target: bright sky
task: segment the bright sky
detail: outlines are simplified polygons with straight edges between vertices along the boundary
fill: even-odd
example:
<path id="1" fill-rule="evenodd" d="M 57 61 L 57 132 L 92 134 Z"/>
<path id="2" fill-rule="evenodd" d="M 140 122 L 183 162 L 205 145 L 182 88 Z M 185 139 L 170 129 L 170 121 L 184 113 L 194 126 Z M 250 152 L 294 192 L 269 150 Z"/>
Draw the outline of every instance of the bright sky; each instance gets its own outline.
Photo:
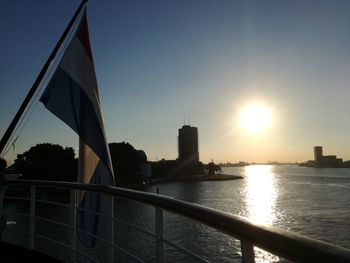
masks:
<path id="1" fill-rule="evenodd" d="M 251 0 L 132 0 L 102 1 L 90 0 L 88 7 L 88 17 L 91 44 L 94 58 L 107 137 L 109 142 L 127 141 L 136 148 L 144 150 L 150 160 L 177 158 L 177 129 L 187 122 L 199 129 L 200 160 L 206 163 L 212 159 L 216 162 L 237 161 L 261 162 L 274 161 L 286 162 L 305 161 L 313 158 L 313 145 L 323 145 L 325 154 L 335 154 L 345 159 L 350 159 L 350 86 L 350 1 L 331 0 L 327 1 Z M 58 39 L 80 2 L 71 0 L 49 1 L 0 1 L 0 81 L 1 85 L 0 108 L 0 134 L 2 135 Z M 78 138 L 68 127 L 47 111 L 41 103 L 36 103 L 33 113 L 17 141 L 15 150 L 9 152 L 6 158 L 10 160 L 36 143 L 51 142 L 77 148 Z"/>

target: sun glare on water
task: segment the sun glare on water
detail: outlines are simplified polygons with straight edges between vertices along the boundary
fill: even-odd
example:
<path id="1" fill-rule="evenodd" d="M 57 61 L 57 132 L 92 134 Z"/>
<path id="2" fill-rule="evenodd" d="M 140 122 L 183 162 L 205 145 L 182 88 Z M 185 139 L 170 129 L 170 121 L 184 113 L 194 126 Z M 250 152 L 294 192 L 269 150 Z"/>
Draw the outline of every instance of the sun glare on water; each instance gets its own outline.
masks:
<path id="1" fill-rule="evenodd" d="M 271 113 L 268 107 L 262 104 L 249 104 L 243 108 L 240 114 L 240 123 L 243 128 L 251 133 L 255 134 L 259 134 L 263 132 L 270 126 L 271 120 Z"/>

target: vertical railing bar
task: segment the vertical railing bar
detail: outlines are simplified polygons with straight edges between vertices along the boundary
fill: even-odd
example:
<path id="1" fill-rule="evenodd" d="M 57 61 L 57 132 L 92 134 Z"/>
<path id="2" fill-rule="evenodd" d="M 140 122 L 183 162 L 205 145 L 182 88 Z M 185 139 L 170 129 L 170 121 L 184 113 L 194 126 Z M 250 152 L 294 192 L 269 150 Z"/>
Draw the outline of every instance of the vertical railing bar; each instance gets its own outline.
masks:
<path id="1" fill-rule="evenodd" d="M 156 226 L 156 261 L 157 263 L 161 263 L 165 262 L 164 245 L 164 218 L 163 209 L 157 206 L 155 210 L 156 214 L 155 222 Z"/>
<path id="2" fill-rule="evenodd" d="M 3 216 L 4 210 L 4 204 L 3 206 L 4 199 L 5 189 L 5 185 L 1 185 L 0 183 L 0 218 L 4 217 Z"/>
<path id="3" fill-rule="evenodd" d="M 159 263 L 163 263 L 164 261 L 164 221 L 163 209 L 159 207 L 156 207 L 156 262 Z"/>
<path id="4" fill-rule="evenodd" d="M 71 240 L 70 244 L 71 252 L 71 262 L 76 262 L 76 218 L 77 212 L 76 208 L 77 204 L 77 192 L 75 189 L 71 189 L 70 192 L 70 202 L 71 206 L 70 211 L 70 218 L 71 234 L 70 238 Z"/>
<path id="5" fill-rule="evenodd" d="M 156 262 L 159 263 L 163 263 L 165 262 L 165 258 L 164 247 L 165 246 L 164 241 L 164 216 L 163 209 L 159 207 L 155 207 L 155 217 L 156 237 Z M 159 188 L 157 185 L 156 192 L 158 195 L 159 193 Z"/>
<path id="6" fill-rule="evenodd" d="M 241 245 L 242 261 L 242 263 L 255 263 L 255 260 L 254 247 L 252 243 L 246 240 L 242 239 L 240 241 Z"/>
<path id="7" fill-rule="evenodd" d="M 6 225 L 6 221 L 4 213 L 4 204 L 3 206 L 5 191 L 5 186 L 0 184 L 0 242 L 2 239 L 2 231 L 5 229 Z"/>
<path id="8" fill-rule="evenodd" d="M 113 203 L 114 197 L 111 195 L 106 195 L 107 197 L 107 218 L 106 216 L 107 222 L 107 234 L 106 238 L 107 244 L 107 262 L 109 263 L 113 263 L 114 259 L 114 231 L 113 226 L 114 222 L 113 217 L 114 219 L 114 201 Z"/>
<path id="9" fill-rule="evenodd" d="M 36 186 L 32 185 L 31 184 L 30 191 L 30 217 L 29 236 L 29 250 L 33 250 L 34 249 L 35 227 L 35 212 L 36 194 Z"/>

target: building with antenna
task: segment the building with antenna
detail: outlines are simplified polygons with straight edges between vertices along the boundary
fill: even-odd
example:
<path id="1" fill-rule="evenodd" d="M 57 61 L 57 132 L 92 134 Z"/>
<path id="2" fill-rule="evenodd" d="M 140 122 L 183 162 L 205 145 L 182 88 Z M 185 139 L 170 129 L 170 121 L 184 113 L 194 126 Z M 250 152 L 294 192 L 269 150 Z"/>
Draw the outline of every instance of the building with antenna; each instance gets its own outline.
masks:
<path id="1" fill-rule="evenodd" d="M 197 127 L 193 127 L 189 125 L 184 125 L 179 129 L 178 138 L 178 158 L 180 161 L 184 161 L 192 163 L 198 163 L 199 161 L 198 137 L 198 131 Z"/>
<path id="2" fill-rule="evenodd" d="M 198 132 L 198 128 L 188 125 L 183 125 L 178 131 L 178 158 L 175 160 L 163 160 L 156 162 L 152 162 L 152 178 L 164 178 L 171 179 L 182 178 L 193 175 L 198 174 L 203 174 L 204 170 L 203 164 L 199 161 Z"/>

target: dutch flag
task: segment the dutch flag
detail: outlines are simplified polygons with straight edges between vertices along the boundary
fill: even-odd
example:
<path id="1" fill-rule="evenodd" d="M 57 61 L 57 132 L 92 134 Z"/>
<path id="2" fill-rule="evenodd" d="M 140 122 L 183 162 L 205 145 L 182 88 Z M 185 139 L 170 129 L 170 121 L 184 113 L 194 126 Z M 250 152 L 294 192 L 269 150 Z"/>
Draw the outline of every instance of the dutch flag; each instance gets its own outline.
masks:
<path id="1" fill-rule="evenodd" d="M 108 146 L 104 130 L 100 106 L 97 83 L 92 55 L 89 40 L 86 12 L 85 9 L 75 33 L 75 35 L 67 47 L 57 68 L 47 86 L 40 100 L 44 104 L 46 108 L 72 128 L 78 134 L 80 139 L 79 152 L 79 182 L 89 184 L 114 185 L 114 178 Z M 85 192 L 80 198 L 77 222 L 78 226 L 78 235 L 81 241 L 88 247 L 94 247 L 96 243 L 96 236 L 100 235 L 101 220 L 97 213 L 103 212 L 104 199 L 102 195 L 90 192 Z"/>

